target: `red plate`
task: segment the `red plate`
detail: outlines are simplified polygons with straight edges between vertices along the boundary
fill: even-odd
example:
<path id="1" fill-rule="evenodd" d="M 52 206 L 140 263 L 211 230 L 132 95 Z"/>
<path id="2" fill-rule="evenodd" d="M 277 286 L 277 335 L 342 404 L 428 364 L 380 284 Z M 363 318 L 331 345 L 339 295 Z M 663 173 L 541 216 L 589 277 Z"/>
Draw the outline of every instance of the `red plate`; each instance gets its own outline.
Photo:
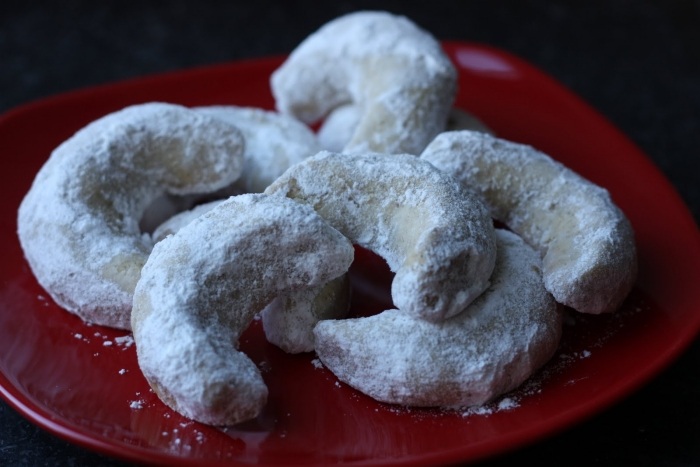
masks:
<path id="1" fill-rule="evenodd" d="M 522 388 L 480 411 L 408 410 L 380 404 L 339 383 L 327 370 L 315 367 L 313 355 L 289 356 L 265 342 L 256 322 L 246 334 L 241 347 L 261 366 L 271 394 L 266 410 L 257 420 L 224 430 L 193 423 L 165 407 L 149 389 L 136 364 L 135 350 L 126 333 L 86 324 L 56 306 L 35 281 L 24 260 L 16 236 L 16 211 L 35 174 L 53 148 L 89 121 L 130 104 L 160 100 L 190 105 L 231 104 L 273 108 L 267 77 L 281 62 L 281 58 L 255 60 L 146 78 L 75 92 L 21 107 L 0 117 L 0 145 L 5 155 L 0 162 L 5 177 L 0 212 L 0 243 L 5 246 L 0 285 L 0 394 L 28 419 L 61 437 L 88 448 L 125 459 L 181 465 L 262 463 L 271 464 L 422 464 L 473 460 L 512 449 L 565 428 L 615 403 L 658 373 L 684 350 L 700 330 L 700 237 L 696 224 L 674 190 L 639 150 L 597 113 L 540 71 L 501 51 L 475 44 L 445 43 L 445 47 L 460 71 L 460 94 L 457 105 L 479 116 L 502 137 L 536 146 L 593 181 L 608 188 L 636 229 L 640 259 L 638 284 L 618 314 L 611 316 L 577 317 L 567 325 L 561 349 L 546 368 Z M 385 307 L 388 275 L 382 264 L 366 254 L 360 254 L 352 271 L 356 280 L 355 310 L 378 311 Z"/>

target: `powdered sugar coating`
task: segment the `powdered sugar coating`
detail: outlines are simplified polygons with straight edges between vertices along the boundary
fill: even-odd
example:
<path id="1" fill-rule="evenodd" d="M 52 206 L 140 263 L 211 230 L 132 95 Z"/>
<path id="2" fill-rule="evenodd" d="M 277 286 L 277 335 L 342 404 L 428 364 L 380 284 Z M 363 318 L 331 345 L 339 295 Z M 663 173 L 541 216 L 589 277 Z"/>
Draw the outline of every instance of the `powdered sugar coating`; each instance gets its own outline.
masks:
<path id="1" fill-rule="evenodd" d="M 637 274 L 637 257 L 633 229 L 622 211 L 615 205 L 607 191 L 582 177 L 536 149 L 477 132 L 462 131 L 442 133 L 424 151 L 420 157 L 459 179 L 463 185 L 479 191 L 491 211 L 493 217 L 503 222 L 542 253 L 545 285 L 558 301 L 581 312 L 597 314 L 616 310 L 632 288 Z"/>
<path id="2" fill-rule="evenodd" d="M 406 18 L 385 12 L 361 11 L 336 18 L 305 39 L 291 54 L 282 66 L 272 74 L 271 85 L 279 112 L 293 115 L 307 123 L 319 121 L 333 109 L 344 104 L 353 103 L 363 109 L 362 117 L 351 139 L 341 152 L 419 153 L 444 126 L 456 92 L 456 70 L 436 40 L 428 33 Z"/>
<path id="3" fill-rule="evenodd" d="M 233 125 L 241 132 L 245 142 L 242 171 L 240 175 L 233 183 L 214 192 L 198 193 L 185 196 L 164 195 L 149 206 L 140 224 L 143 231 L 150 232 L 180 212 L 187 211 L 210 200 L 223 199 L 236 194 L 261 192 L 290 166 L 321 150 L 318 139 L 312 130 L 304 124 L 290 116 L 259 108 L 228 105 L 213 105 L 193 108 L 195 110 Z"/>
<path id="4" fill-rule="evenodd" d="M 351 104 L 344 104 L 333 109 L 325 118 L 319 128 L 317 133 L 317 137 L 322 149 L 334 152 L 342 152 L 344 147 L 350 142 L 357 126 L 362 116 L 362 109 L 359 105 Z"/>
<path id="5" fill-rule="evenodd" d="M 162 400 L 178 412 L 194 420 L 213 425 L 230 425 L 255 417 L 265 404 L 267 391 L 258 369 L 250 359 L 237 349 L 237 340 L 257 313 L 278 295 L 324 284 L 346 272 L 353 258 L 354 251 L 347 239 L 321 219 L 311 208 L 280 197 L 272 197 L 261 194 L 233 196 L 192 221 L 176 233 L 157 243 L 143 270 L 135 291 L 132 323 L 139 364 L 148 381 Z"/>
<path id="6" fill-rule="evenodd" d="M 351 294 L 349 276 L 345 274 L 321 286 L 299 291 L 276 297 L 261 313 L 264 332 L 268 341 L 288 353 L 298 353 L 314 351 L 314 342 L 313 329 L 319 321 L 329 319 L 338 319 L 346 317 L 349 311 Z"/>
<path id="7" fill-rule="evenodd" d="M 188 210 L 177 213 L 158 226 L 153 232 L 151 236 L 155 244 L 169 235 L 173 235 L 185 226 L 200 216 L 213 209 L 224 200 L 216 200 L 198 205 Z"/>
<path id="8" fill-rule="evenodd" d="M 351 104 L 346 104 L 335 108 L 328 114 L 319 128 L 317 135 L 320 146 L 325 150 L 333 152 L 341 152 L 351 139 L 356 128 L 362 116 L 362 110 L 360 106 Z M 445 127 L 442 131 L 471 130 L 493 134 L 493 131 L 474 115 L 462 109 L 452 108 L 449 113 Z"/>
<path id="9" fill-rule="evenodd" d="M 312 351 L 314 347 L 313 329 L 317 322 L 323 319 L 336 319 L 345 317 L 349 310 L 350 298 L 349 278 L 346 273 L 341 276 L 325 284 L 291 292 L 277 297 L 261 311 L 263 327 L 267 340 L 288 353 L 299 353 Z M 211 210 L 224 200 L 218 200 L 196 206 L 192 209 L 177 214 L 166 221 L 157 228 L 152 235 L 154 242 L 158 242 L 167 236 L 175 233 L 198 217 Z"/>
<path id="10" fill-rule="evenodd" d="M 292 167 L 267 189 L 265 193 L 282 195 L 310 205 L 325 219 L 353 242 L 381 255 L 396 274 L 392 284 L 392 295 L 395 305 L 402 311 L 431 320 L 440 321 L 461 311 L 488 286 L 488 279 L 493 269 L 496 253 L 494 230 L 486 208 L 476 196 L 461 188 L 456 181 L 428 163 L 410 155 L 357 154 L 349 155 L 324 151 Z"/>
<path id="11" fill-rule="evenodd" d="M 129 330 L 129 317 L 134 287 L 152 246 L 150 236 L 140 234 L 139 221 L 148 204 L 166 192 L 182 194 L 215 190 L 233 182 L 242 170 L 243 139 L 240 133 L 230 125 L 179 106 L 162 103 L 148 103 L 125 108 L 92 122 L 56 148 L 39 172 L 20 206 L 18 216 L 18 234 L 26 257 L 37 279 L 58 304 L 89 322 Z"/>
<path id="12" fill-rule="evenodd" d="M 320 322 L 315 328 L 316 350 L 320 359 L 340 380 L 379 401 L 412 406 L 462 407 L 482 404 L 517 387 L 552 357 L 558 345 L 562 331 L 562 318 L 552 297 L 543 286 L 539 255 L 519 237 L 509 231 L 497 230 L 498 256 L 491 286 L 461 314 L 439 323 L 426 321 L 396 310 L 388 310 L 371 317 Z"/>
<path id="13" fill-rule="evenodd" d="M 318 152 L 320 148 L 316 135 L 309 127 L 291 116 L 258 108 L 227 105 L 216 105 L 195 108 L 195 110 L 226 121 L 236 126 L 244 136 L 245 143 L 243 172 L 232 188 L 239 193 L 260 193 L 289 167 Z"/>

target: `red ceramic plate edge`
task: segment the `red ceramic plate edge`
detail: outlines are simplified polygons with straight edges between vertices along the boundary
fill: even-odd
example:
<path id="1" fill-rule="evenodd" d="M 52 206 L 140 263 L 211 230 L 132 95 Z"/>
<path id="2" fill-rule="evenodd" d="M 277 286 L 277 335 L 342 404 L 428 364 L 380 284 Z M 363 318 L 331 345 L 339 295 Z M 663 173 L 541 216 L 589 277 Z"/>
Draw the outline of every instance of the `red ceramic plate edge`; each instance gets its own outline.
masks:
<path id="1" fill-rule="evenodd" d="M 680 355 L 693 341 L 700 330 L 700 319 L 689 325 L 673 346 L 667 348 L 654 359 L 649 361 L 644 372 L 638 372 L 634 378 L 623 380 L 614 391 L 609 391 L 549 420 L 547 424 L 510 433 L 498 440 L 498 454 L 517 448 L 593 416 L 623 398 L 649 381 Z M 1 373 L 0 396 L 29 420 L 61 438 L 92 450 L 124 459 L 151 462 L 166 462 L 179 464 L 178 459 L 164 453 L 157 453 L 133 446 L 115 446 L 110 440 L 61 420 L 56 420 L 20 391 L 12 392 L 7 387 L 17 388 Z M 522 60 L 497 49 L 479 44 L 480 48 L 501 56 L 507 61 L 515 63 L 548 82 L 550 87 L 558 92 L 563 100 L 568 100 L 581 109 L 588 119 L 594 121 L 620 143 L 627 146 L 626 151 L 633 152 L 637 162 L 645 165 L 644 169 L 655 177 L 675 199 L 676 217 L 686 223 L 687 228 L 697 231 L 697 227 L 689 211 L 675 189 L 646 156 L 608 121 L 590 106 L 550 77 Z M 95 94 L 127 89 L 132 86 L 141 86 L 152 81 L 189 79 L 198 74 L 208 74 L 231 65 L 222 64 L 131 79 L 68 92 L 29 103 L 11 110 L 0 116 L 0 123 L 48 107 L 78 98 L 83 99 Z M 415 457 L 402 465 L 419 465 L 429 461 L 450 462 L 463 460 L 463 449 L 456 449 L 427 455 L 421 458 Z M 495 453 L 494 442 L 484 442 L 481 446 L 469 445 L 470 460 L 478 460 Z M 279 61 L 278 56 L 234 62 L 236 67 L 255 66 L 265 63 Z M 446 49 L 451 50 L 472 44 L 451 41 L 445 43 Z M 192 459 L 179 459 L 183 464 L 192 465 Z M 383 460 L 367 464 L 387 464 Z M 700 240 L 696 243 L 700 249 Z"/>
<path id="2" fill-rule="evenodd" d="M 85 430 L 79 426 L 68 423 L 64 420 L 57 420 L 35 403 L 9 381 L 4 374 L 0 373 L 0 396 L 12 407 L 26 419 L 59 438 L 92 451 L 127 461 L 156 462 L 164 460 L 161 456 L 153 456 L 152 452 L 137 447 L 128 449 L 114 445 L 110 439 Z M 16 392 L 9 391 L 7 387 L 12 387 Z"/>

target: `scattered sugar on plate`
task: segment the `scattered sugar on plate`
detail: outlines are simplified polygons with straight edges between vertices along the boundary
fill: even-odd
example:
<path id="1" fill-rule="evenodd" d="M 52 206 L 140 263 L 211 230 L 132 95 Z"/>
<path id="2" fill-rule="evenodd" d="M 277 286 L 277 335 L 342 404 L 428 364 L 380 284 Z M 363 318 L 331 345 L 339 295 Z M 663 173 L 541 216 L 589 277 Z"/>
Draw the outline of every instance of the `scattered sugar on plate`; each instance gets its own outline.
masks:
<path id="1" fill-rule="evenodd" d="M 311 360 L 311 364 L 315 367 L 313 368 L 319 369 L 323 368 L 323 365 L 320 359 L 318 358 L 313 358 L 315 359 Z"/>
<path id="2" fill-rule="evenodd" d="M 261 361 L 258 365 L 259 370 L 263 373 L 267 373 L 271 371 L 272 368 L 271 367 L 270 363 L 266 361 Z"/>
<path id="3" fill-rule="evenodd" d="M 129 348 L 130 347 L 134 344 L 134 340 L 132 335 L 123 335 L 125 336 L 116 337 L 114 340 L 117 345 L 124 346 L 125 348 Z"/>
<path id="4" fill-rule="evenodd" d="M 515 400 L 509 397 L 506 397 L 499 402 L 497 406 L 499 411 L 504 410 L 509 410 L 517 407 L 520 405 Z"/>
<path id="5" fill-rule="evenodd" d="M 474 415 L 490 415 L 494 413 L 494 409 L 487 406 L 476 406 L 474 407 L 470 407 L 462 412 L 462 417 L 466 417 Z"/>
<path id="6" fill-rule="evenodd" d="M 89 337 L 88 337 L 81 333 L 77 332 L 73 334 L 73 336 L 74 338 L 83 342 L 90 343 Z"/>
<path id="7" fill-rule="evenodd" d="M 143 408 L 143 401 L 141 400 L 133 400 L 135 401 L 131 401 L 129 405 L 131 409 L 135 410 L 139 410 Z"/>
<path id="8" fill-rule="evenodd" d="M 514 397 L 505 397 L 498 402 L 479 406 L 468 407 L 461 412 L 462 417 L 466 417 L 474 415 L 479 415 L 486 416 L 494 414 L 494 413 L 506 411 L 514 409 L 520 406 L 519 402 Z"/>

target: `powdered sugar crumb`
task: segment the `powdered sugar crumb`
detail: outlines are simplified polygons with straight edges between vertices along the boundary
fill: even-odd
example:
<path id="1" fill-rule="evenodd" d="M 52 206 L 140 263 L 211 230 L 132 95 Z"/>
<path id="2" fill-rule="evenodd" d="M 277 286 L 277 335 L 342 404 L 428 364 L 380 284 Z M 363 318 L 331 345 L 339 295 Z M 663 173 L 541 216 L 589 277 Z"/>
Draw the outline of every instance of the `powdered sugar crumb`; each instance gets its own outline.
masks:
<path id="1" fill-rule="evenodd" d="M 103 340 L 102 345 L 104 347 L 110 347 L 115 345 L 119 346 L 125 350 L 133 346 L 134 342 L 133 336 L 131 334 L 122 336 L 115 337 L 114 339 L 110 339 L 107 335 L 100 332 L 95 332 L 90 335 L 86 335 L 80 332 L 76 332 L 71 335 L 76 339 L 87 343 L 91 343 L 91 337 Z M 93 355 L 94 356 L 100 355 L 96 351 Z"/>
<path id="2" fill-rule="evenodd" d="M 261 361 L 258 365 L 258 367 L 262 373 L 267 373 L 271 370 L 271 366 L 269 362 L 265 361 Z"/>
<path id="3" fill-rule="evenodd" d="M 139 410 L 143 408 L 144 402 L 145 401 L 139 400 L 135 400 L 130 402 L 130 408 L 134 410 Z"/>
<path id="4" fill-rule="evenodd" d="M 475 407 L 470 407 L 463 411 L 462 414 L 463 417 L 466 417 L 474 415 L 491 415 L 494 411 L 493 409 L 487 406 L 473 406 Z"/>
<path id="5" fill-rule="evenodd" d="M 132 346 L 134 344 L 134 340 L 132 335 L 126 335 L 124 336 L 116 337 L 114 340 L 116 344 L 125 347 L 123 348 L 128 348 Z"/>
<path id="6" fill-rule="evenodd" d="M 476 415 L 487 416 L 495 413 L 512 410 L 520 406 L 519 401 L 514 397 L 505 397 L 497 402 L 487 404 L 478 406 L 466 407 L 461 413 L 462 417 L 466 417 Z"/>
<path id="7" fill-rule="evenodd" d="M 515 408 L 519 406 L 518 402 L 513 399 L 509 397 L 506 397 L 499 402 L 497 406 L 499 411 L 500 410 L 509 410 Z"/>
<path id="8" fill-rule="evenodd" d="M 75 339 L 83 342 L 90 343 L 90 341 L 89 337 L 81 333 L 77 332 L 75 333 L 72 334 L 72 335 Z"/>
<path id="9" fill-rule="evenodd" d="M 315 367 L 313 368 L 319 369 L 323 368 L 323 365 L 320 359 L 318 358 L 313 358 L 315 359 L 311 360 L 311 364 Z"/>
<path id="10" fill-rule="evenodd" d="M 579 352 L 565 353 L 558 354 L 559 359 L 563 361 L 579 360 L 589 358 L 592 354 L 592 352 L 588 350 L 583 350 Z"/>

